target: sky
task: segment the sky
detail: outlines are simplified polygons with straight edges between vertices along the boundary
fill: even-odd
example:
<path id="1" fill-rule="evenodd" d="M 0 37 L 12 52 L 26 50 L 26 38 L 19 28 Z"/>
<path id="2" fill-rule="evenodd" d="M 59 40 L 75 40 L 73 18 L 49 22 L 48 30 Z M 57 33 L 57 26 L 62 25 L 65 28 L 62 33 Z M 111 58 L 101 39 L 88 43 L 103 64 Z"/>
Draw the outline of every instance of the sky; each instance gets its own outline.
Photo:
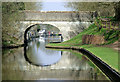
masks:
<path id="1" fill-rule="evenodd" d="M 72 9 L 64 7 L 65 4 L 68 4 L 64 2 L 42 2 L 42 10 L 40 11 L 71 11 Z"/>

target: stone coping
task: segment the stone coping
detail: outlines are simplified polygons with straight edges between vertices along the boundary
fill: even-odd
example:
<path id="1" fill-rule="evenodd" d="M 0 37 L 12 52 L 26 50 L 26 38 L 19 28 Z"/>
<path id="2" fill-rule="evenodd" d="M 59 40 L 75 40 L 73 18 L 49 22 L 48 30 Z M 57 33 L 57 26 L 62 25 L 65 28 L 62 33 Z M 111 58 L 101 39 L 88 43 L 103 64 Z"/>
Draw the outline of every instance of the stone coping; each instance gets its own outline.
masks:
<path id="1" fill-rule="evenodd" d="M 92 13 L 93 12 L 94 13 L 95 11 L 35 11 L 35 10 L 24 10 L 23 12 L 31 12 L 31 13 Z M 22 12 L 22 11 L 21 11 Z"/>

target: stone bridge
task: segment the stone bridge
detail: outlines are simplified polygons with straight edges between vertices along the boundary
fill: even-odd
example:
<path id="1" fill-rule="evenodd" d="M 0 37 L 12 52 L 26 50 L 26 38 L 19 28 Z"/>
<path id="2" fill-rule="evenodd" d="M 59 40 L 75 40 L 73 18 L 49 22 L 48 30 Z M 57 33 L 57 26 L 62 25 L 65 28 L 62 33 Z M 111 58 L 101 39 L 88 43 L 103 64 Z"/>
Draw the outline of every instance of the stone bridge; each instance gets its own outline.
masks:
<path id="1" fill-rule="evenodd" d="M 81 11 L 78 12 L 74 11 L 21 11 L 23 12 L 25 16 L 24 15 L 25 20 L 21 21 L 20 22 L 20 32 L 22 33 L 20 33 L 22 37 L 21 38 L 22 41 L 24 39 L 23 35 L 24 37 L 24 32 L 33 25 L 38 24 L 48 24 L 52 25 L 56 27 L 60 30 L 60 33 L 62 33 L 64 41 L 67 40 L 68 40 L 82 31 L 81 28 L 85 28 L 89 27 L 90 24 L 92 24 L 96 16 L 97 15 L 95 11 L 89 12 L 91 11 L 83 11 L 85 12 Z"/>

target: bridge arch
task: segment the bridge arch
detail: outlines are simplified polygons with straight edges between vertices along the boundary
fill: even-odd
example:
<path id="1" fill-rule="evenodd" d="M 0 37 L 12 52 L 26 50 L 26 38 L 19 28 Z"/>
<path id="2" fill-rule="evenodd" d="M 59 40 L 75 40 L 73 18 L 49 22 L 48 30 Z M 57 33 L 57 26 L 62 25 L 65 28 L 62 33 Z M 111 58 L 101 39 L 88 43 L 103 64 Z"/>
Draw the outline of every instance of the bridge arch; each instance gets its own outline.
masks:
<path id="1" fill-rule="evenodd" d="M 16 34 L 21 42 L 24 42 L 24 37 L 26 36 L 25 34 L 29 27 L 33 26 L 37 24 L 49 24 L 54 26 L 58 28 L 59 30 L 60 28 L 60 34 L 61 32 L 64 40 L 64 41 L 68 40 L 75 36 L 76 35 L 81 32 L 81 28 L 85 27 L 84 28 L 90 27 L 88 26 L 93 23 L 94 20 L 97 15 L 95 14 L 98 12 L 92 11 L 42 11 L 44 12 L 40 11 L 19 11 L 23 13 L 24 13 L 24 17 L 25 19 L 20 21 L 20 26 L 17 28 L 19 28 L 19 32 L 17 33 Z"/>
<path id="2" fill-rule="evenodd" d="M 39 24 L 34 24 L 30 26 L 24 31 L 24 44 L 27 44 L 27 32 L 34 26 Z"/>
<path id="3" fill-rule="evenodd" d="M 60 28 L 60 34 L 61 32 L 64 40 L 64 41 L 68 40 L 75 36 L 76 35 L 81 32 L 81 28 L 85 27 L 84 28 L 90 27 L 88 26 L 91 24 L 92 24 L 96 16 L 97 16 L 95 11 L 51 11 L 45 12 L 47 11 L 43 12 L 45 11 L 41 12 L 43 11 L 19 11 L 24 13 L 24 17 L 25 19 L 20 21 L 19 33 L 18 38 L 20 38 L 21 43 L 22 42 L 26 40 L 24 40 L 25 38 L 23 37 L 27 36 L 25 34 L 28 29 L 29 31 L 29 27 L 33 26 L 37 24 L 49 24 L 54 26 L 58 28 L 59 30 Z"/>
<path id="4" fill-rule="evenodd" d="M 32 28 L 34 28 L 34 26 L 40 25 L 38 26 L 42 25 L 41 26 L 48 25 L 49 25 L 49 27 L 50 29 L 47 28 L 47 26 L 46 27 L 42 27 L 42 28 L 46 28 L 48 30 L 52 29 L 53 28 L 56 32 L 60 32 L 60 29 L 57 27 L 47 23 L 48 24 L 45 24 L 41 23 L 43 24 L 39 23 L 35 23 L 37 24 L 32 24 L 28 25 L 24 32 L 24 43 L 27 43 L 27 35 L 28 31 Z M 55 30 L 55 28 L 56 28 L 56 29 Z"/>
<path id="5" fill-rule="evenodd" d="M 75 21 L 77 22 L 63 21 L 43 21 L 45 22 L 37 21 L 21 21 L 21 26 L 22 24 L 21 28 L 21 32 L 22 32 L 24 36 L 23 38 L 25 43 L 26 38 L 25 38 L 27 35 L 26 34 L 29 29 L 34 26 L 40 24 L 44 24 L 42 25 L 47 24 L 57 27 L 59 29 L 61 34 L 62 34 L 63 38 L 64 41 L 68 40 L 73 37 L 74 34 L 74 36 L 77 35 L 77 32 L 81 33 L 79 32 L 81 32 L 80 29 L 81 27 L 85 27 L 85 28 L 89 27 L 89 25 L 93 23 L 89 22 L 83 22 Z M 69 34 L 73 33 L 72 34 L 72 35 Z"/>

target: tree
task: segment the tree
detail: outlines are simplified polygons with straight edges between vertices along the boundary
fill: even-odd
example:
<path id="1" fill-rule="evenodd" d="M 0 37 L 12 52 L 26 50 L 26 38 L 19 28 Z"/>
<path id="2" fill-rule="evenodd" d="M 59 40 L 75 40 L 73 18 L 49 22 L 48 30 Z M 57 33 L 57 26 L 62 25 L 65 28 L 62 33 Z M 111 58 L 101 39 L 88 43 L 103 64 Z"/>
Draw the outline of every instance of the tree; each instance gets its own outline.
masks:
<path id="1" fill-rule="evenodd" d="M 111 2 L 68 2 L 67 6 L 65 7 L 69 7 L 76 11 L 97 11 L 98 12 L 100 16 L 113 16 L 114 14 L 114 4 Z"/>
<path id="2" fill-rule="evenodd" d="M 22 17 L 21 16 L 22 14 L 18 11 L 26 9 L 25 8 L 24 3 L 22 2 L 3 2 L 2 5 L 2 38 L 3 42 L 14 42 L 12 38 L 16 37 L 14 36 L 16 33 L 18 29 L 16 28 L 18 25 L 18 21 L 21 20 Z M 4 43 L 3 44 L 4 46 Z"/>
<path id="3" fill-rule="evenodd" d="M 120 1 L 116 3 L 114 3 L 115 13 L 115 17 L 119 22 L 120 20 Z"/>
<path id="4" fill-rule="evenodd" d="M 26 2 L 24 3 L 25 5 L 25 10 L 41 10 L 42 8 L 42 3 L 40 2 Z"/>

